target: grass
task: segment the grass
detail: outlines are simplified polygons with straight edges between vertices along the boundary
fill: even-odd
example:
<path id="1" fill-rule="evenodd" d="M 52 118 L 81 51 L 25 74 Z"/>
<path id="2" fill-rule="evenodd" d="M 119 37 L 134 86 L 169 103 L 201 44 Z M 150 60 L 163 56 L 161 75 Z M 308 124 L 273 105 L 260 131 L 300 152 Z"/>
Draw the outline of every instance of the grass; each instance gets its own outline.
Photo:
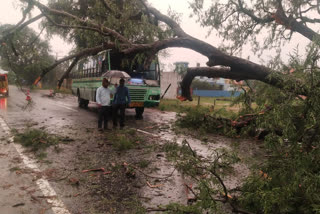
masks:
<path id="1" fill-rule="evenodd" d="M 70 89 L 65 88 L 61 87 L 60 89 L 54 89 L 54 93 L 68 94 L 72 94 L 72 90 Z"/>
<path id="2" fill-rule="evenodd" d="M 37 158 L 41 160 L 42 160 L 47 157 L 47 153 L 44 151 L 49 147 L 54 146 L 56 152 L 60 152 L 62 150 L 58 148 L 58 145 L 61 141 L 61 137 L 49 134 L 42 130 L 29 128 L 24 131 L 25 132 L 19 133 L 16 130 L 14 133 L 14 141 L 29 149 L 30 151 L 34 152 Z"/>
<path id="3" fill-rule="evenodd" d="M 51 90 L 55 93 L 68 94 L 72 94 L 72 90 L 70 89 L 69 89 L 62 87 L 59 89 L 53 87 L 47 86 L 43 86 L 42 88 L 32 87 L 31 86 L 31 90 Z"/>
<path id="4" fill-rule="evenodd" d="M 151 162 L 148 160 L 141 160 L 138 162 L 138 166 L 141 168 L 147 168 L 150 164 Z"/>
<path id="5" fill-rule="evenodd" d="M 8 170 L 11 172 L 20 171 L 22 169 L 18 167 L 13 167 Z"/>
<path id="6" fill-rule="evenodd" d="M 134 148 L 138 145 L 138 141 L 140 144 L 141 140 L 140 138 L 137 134 L 135 130 L 131 129 L 126 129 L 128 130 L 124 130 L 120 131 L 111 137 L 112 144 L 115 149 L 119 151 L 126 151 Z"/>
<path id="7" fill-rule="evenodd" d="M 209 97 L 200 97 L 200 100 L 199 105 L 202 107 L 207 108 L 213 110 L 225 109 L 229 111 L 235 112 L 239 112 L 240 107 L 239 105 L 231 106 L 232 102 L 234 98 Z M 193 101 L 181 101 L 177 99 L 162 99 L 158 108 L 163 111 L 184 112 L 189 108 L 198 106 L 198 96 L 193 96 Z"/>

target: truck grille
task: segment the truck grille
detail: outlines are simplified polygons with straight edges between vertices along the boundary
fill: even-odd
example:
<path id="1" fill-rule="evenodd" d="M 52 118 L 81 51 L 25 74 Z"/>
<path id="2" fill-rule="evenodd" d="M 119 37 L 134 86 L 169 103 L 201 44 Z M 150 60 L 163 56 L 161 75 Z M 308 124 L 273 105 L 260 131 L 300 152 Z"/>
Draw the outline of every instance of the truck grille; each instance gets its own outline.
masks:
<path id="1" fill-rule="evenodd" d="M 139 89 L 133 88 L 129 88 L 129 92 L 131 99 L 131 101 L 144 101 L 147 90 L 145 89 Z"/>

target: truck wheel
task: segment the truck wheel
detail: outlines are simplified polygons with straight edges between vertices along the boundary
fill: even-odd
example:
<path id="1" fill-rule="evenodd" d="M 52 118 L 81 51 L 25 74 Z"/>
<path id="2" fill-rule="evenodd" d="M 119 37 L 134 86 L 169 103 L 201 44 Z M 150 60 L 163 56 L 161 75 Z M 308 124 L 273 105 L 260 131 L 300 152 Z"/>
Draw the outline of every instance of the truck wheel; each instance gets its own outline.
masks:
<path id="1" fill-rule="evenodd" d="M 83 108 L 87 108 L 86 109 L 88 108 L 89 100 L 87 100 L 83 99 Z"/>
<path id="2" fill-rule="evenodd" d="M 142 117 L 144 111 L 144 107 L 136 107 L 135 110 L 136 114 L 135 118 L 138 120 L 139 120 L 143 119 L 143 115 Z"/>
<path id="3" fill-rule="evenodd" d="M 79 92 L 78 94 L 78 107 L 82 108 L 83 107 L 83 103 L 82 98 L 81 99 Z"/>
<path id="4" fill-rule="evenodd" d="M 87 108 L 89 103 L 89 100 L 84 99 L 80 97 L 80 94 L 78 94 L 78 106 L 81 108 Z"/>

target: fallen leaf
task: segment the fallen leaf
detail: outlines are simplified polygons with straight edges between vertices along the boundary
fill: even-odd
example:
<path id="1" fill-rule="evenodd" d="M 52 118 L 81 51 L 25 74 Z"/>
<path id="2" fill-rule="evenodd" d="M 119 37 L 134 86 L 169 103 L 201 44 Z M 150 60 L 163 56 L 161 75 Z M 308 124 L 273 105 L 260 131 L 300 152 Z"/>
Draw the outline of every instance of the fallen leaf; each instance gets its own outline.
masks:
<path id="1" fill-rule="evenodd" d="M 147 180 L 147 185 L 151 188 L 158 188 L 162 186 L 163 186 L 163 184 L 151 185 Z"/>

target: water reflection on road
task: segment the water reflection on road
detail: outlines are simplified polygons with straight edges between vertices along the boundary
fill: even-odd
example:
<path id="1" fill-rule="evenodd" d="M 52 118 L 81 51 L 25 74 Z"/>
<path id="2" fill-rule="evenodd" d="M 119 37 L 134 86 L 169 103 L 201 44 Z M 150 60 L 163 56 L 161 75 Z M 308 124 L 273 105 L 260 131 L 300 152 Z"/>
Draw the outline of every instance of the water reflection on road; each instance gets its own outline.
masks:
<path id="1" fill-rule="evenodd" d="M 0 110 L 6 110 L 7 108 L 7 98 L 0 98 Z"/>

